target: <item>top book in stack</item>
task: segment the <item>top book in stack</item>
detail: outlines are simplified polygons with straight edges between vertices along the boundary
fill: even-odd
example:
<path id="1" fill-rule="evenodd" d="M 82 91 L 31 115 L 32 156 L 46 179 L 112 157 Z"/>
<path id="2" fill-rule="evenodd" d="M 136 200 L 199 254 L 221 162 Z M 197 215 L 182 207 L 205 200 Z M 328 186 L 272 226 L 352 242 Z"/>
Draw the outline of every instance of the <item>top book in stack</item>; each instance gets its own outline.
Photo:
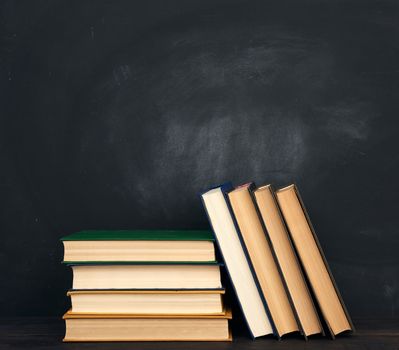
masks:
<path id="1" fill-rule="evenodd" d="M 88 230 L 78 232 L 62 238 L 64 246 L 64 263 L 71 264 L 85 262 L 158 262 L 176 262 L 180 261 L 185 262 L 191 261 L 202 262 L 215 262 L 214 238 L 212 232 L 208 231 L 192 230 L 135 230 L 129 231 L 125 230 L 113 231 L 92 231 Z"/>

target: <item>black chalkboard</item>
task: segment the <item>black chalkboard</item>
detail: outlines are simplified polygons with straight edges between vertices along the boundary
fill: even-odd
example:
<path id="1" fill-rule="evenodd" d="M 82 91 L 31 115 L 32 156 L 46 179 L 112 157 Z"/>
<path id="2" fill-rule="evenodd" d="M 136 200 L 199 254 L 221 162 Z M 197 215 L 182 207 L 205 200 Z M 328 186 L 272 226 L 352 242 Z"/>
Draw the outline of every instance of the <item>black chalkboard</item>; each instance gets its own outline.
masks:
<path id="1" fill-rule="evenodd" d="M 399 191 L 398 123 L 399 107 L 399 14 L 397 2 L 388 1 L 184 1 L 2 1 L 1 6 L 1 112 L 0 233 L 1 315 L 61 315 L 68 305 L 65 292 L 71 285 L 71 272 L 60 264 L 63 252 L 59 237 L 81 229 L 166 228 L 207 228 L 208 224 L 198 196 L 200 191 L 212 185 L 229 180 L 236 184 L 254 180 L 258 185 L 272 183 L 277 187 L 294 182 L 298 185 L 347 306 L 353 317 L 399 317 L 399 220 L 397 198 Z"/>

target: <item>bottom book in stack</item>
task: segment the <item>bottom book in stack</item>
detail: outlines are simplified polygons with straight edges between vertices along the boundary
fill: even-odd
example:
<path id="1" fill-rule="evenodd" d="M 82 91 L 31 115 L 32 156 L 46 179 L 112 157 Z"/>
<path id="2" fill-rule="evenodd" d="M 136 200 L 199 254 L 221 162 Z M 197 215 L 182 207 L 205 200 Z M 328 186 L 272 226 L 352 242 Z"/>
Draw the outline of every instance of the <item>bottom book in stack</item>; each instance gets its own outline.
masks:
<path id="1" fill-rule="evenodd" d="M 231 311 L 225 308 L 223 304 L 224 289 L 169 290 L 72 290 L 67 293 L 71 298 L 72 309 L 64 315 L 66 326 L 66 334 L 64 340 L 69 342 L 78 341 L 231 341 L 228 320 L 232 318 Z"/>

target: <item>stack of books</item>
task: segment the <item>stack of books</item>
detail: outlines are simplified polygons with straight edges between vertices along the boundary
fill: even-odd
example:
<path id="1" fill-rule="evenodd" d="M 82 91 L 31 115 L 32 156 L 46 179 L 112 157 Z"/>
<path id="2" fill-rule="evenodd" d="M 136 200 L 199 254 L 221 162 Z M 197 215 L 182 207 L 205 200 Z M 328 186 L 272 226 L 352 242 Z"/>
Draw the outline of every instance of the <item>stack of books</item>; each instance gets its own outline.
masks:
<path id="1" fill-rule="evenodd" d="M 67 294 L 71 299 L 71 308 L 64 316 L 66 327 L 65 341 L 228 341 L 232 339 L 229 329 L 230 310 L 225 307 L 223 297 L 225 291 L 221 282 L 220 264 L 215 259 L 214 235 L 209 231 L 82 231 L 61 239 L 64 245 L 64 262 L 73 269 L 73 285 Z"/>
<path id="2" fill-rule="evenodd" d="M 270 185 L 257 188 L 252 182 L 235 188 L 229 182 L 208 190 L 201 195 L 205 209 L 214 232 L 235 291 L 251 334 L 254 338 L 272 333 L 279 338 L 288 333 L 299 332 L 306 338 L 312 335 L 324 334 L 323 321 L 332 337 L 344 332 L 354 332 L 354 327 L 338 289 L 296 186 L 292 185 L 274 192 Z"/>

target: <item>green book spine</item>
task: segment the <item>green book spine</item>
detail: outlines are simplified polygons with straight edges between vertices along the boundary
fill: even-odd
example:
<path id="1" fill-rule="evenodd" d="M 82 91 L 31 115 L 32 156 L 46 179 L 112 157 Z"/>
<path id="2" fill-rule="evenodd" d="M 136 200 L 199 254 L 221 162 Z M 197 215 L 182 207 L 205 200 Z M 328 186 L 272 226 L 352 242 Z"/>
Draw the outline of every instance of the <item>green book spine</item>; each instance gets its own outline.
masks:
<path id="1" fill-rule="evenodd" d="M 117 230 L 113 231 L 109 230 L 87 230 L 83 231 L 77 232 L 60 239 L 62 241 L 127 241 L 131 240 L 146 241 L 214 241 L 214 236 L 212 231 L 204 230 Z"/>
<path id="2" fill-rule="evenodd" d="M 86 261 L 82 262 L 82 261 L 77 262 L 69 261 L 63 261 L 64 264 L 69 265 L 94 265 L 92 266 L 99 265 L 223 265 L 216 261 Z"/>

